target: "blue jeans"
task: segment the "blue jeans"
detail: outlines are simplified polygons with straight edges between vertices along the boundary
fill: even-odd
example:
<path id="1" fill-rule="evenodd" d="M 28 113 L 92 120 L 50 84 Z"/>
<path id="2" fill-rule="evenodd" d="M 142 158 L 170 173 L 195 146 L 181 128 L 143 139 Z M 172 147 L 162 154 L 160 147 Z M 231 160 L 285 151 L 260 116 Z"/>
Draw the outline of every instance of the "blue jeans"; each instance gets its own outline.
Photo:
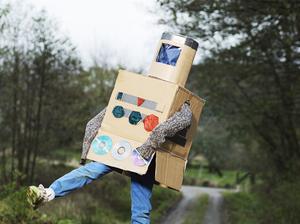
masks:
<path id="1" fill-rule="evenodd" d="M 132 173 L 131 178 L 131 224 L 149 224 L 150 222 L 151 200 L 153 183 L 154 183 L 154 165 L 150 164 L 148 171 L 145 175 L 139 175 Z M 76 189 L 80 188 L 105 175 L 113 171 L 115 169 L 113 168 L 98 162 L 91 162 L 74 170 L 54 181 L 50 186 L 54 191 L 56 197 L 60 197 L 65 195 Z"/>

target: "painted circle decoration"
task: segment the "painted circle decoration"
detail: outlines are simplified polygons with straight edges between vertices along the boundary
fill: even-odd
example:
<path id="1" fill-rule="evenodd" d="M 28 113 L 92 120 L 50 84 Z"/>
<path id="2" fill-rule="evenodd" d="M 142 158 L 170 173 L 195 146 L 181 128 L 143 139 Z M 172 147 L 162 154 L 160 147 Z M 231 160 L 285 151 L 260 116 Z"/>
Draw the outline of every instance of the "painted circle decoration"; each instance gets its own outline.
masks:
<path id="1" fill-rule="evenodd" d="M 129 116 L 129 123 L 133 125 L 136 125 L 142 118 L 142 116 L 140 112 L 136 111 L 132 111 Z"/>
<path id="2" fill-rule="evenodd" d="M 114 117 L 119 118 L 123 117 L 125 114 L 124 108 L 121 106 L 115 106 L 112 112 L 114 116 Z"/>
<path id="3" fill-rule="evenodd" d="M 118 142 L 113 146 L 112 153 L 113 158 L 115 158 L 117 160 L 123 160 L 127 158 L 131 153 L 132 152 L 132 148 L 129 142 L 125 141 L 126 140 L 122 140 Z"/>
<path id="4" fill-rule="evenodd" d="M 146 165 L 146 163 L 138 153 L 136 150 L 133 150 L 132 155 L 133 164 L 136 166 L 140 166 L 141 167 Z"/>
<path id="5" fill-rule="evenodd" d="M 153 114 L 149 114 L 151 115 L 146 116 L 144 120 L 143 121 L 144 125 L 144 129 L 149 132 L 153 130 L 158 124 L 159 122 L 159 118 Z"/>
<path id="6" fill-rule="evenodd" d="M 100 135 L 95 138 L 92 143 L 91 146 L 95 154 L 100 155 L 104 155 L 108 153 L 111 150 L 112 146 L 112 140 L 109 136 L 105 135 Z"/>

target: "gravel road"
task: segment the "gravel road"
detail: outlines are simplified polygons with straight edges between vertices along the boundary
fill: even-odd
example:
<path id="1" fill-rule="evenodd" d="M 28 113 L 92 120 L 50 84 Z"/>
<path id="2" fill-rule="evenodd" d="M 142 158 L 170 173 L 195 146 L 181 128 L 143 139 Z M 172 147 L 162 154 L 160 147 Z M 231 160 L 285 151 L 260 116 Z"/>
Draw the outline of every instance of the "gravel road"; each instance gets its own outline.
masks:
<path id="1" fill-rule="evenodd" d="M 193 204 L 201 194 L 209 194 L 209 201 L 208 208 L 206 212 L 204 220 L 204 224 L 221 224 L 221 208 L 223 200 L 221 193 L 224 189 L 215 188 L 211 188 L 192 186 L 182 186 L 181 190 L 183 197 L 176 207 L 171 211 L 161 223 L 162 224 L 180 224 L 184 223 L 186 211 L 188 211 L 193 205 Z"/>

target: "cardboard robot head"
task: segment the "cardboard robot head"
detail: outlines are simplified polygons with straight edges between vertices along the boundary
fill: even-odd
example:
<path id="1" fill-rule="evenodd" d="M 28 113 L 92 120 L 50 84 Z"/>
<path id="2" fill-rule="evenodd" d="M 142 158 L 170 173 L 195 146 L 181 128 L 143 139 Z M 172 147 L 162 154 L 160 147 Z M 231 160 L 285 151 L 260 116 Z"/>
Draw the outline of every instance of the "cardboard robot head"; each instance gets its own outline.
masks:
<path id="1" fill-rule="evenodd" d="M 155 56 L 151 64 L 149 72 L 149 76 L 152 77 L 157 78 L 180 85 L 180 86 L 184 87 L 188 77 L 198 46 L 197 42 L 191 38 L 164 32 L 158 44 Z"/>

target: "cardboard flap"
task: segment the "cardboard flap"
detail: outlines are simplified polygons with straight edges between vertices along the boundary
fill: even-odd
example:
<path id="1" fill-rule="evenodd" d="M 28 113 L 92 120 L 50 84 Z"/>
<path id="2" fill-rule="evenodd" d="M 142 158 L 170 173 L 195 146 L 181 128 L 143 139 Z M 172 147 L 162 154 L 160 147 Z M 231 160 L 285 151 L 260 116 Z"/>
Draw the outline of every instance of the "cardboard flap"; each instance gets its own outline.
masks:
<path id="1" fill-rule="evenodd" d="M 168 186 L 168 187 L 179 191 L 181 188 L 185 167 L 185 165 L 186 161 L 178 157 L 174 156 L 173 157 L 170 153 L 160 150 L 156 152 L 156 165 L 155 176 L 155 180 L 161 184 Z"/>

